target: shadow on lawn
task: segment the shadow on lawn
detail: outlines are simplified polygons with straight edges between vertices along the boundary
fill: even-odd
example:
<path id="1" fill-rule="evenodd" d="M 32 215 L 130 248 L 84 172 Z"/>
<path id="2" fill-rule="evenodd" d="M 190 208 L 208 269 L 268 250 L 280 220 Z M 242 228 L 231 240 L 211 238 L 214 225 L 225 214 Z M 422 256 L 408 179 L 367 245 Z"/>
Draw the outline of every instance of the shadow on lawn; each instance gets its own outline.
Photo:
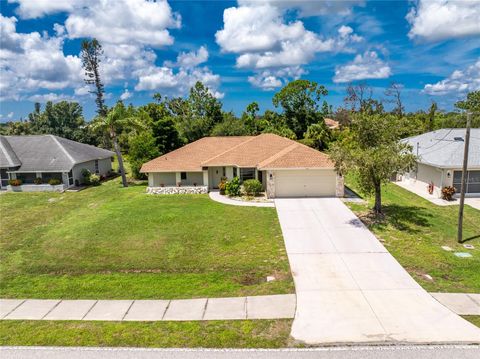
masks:
<path id="1" fill-rule="evenodd" d="M 415 227 L 428 227 L 432 225 L 429 222 L 429 218 L 434 217 L 425 208 L 414 206 L 404 206 L 393 204 L 388 204 L 383 206 L 383 216 L 377 216 L 372 212 L 366 215 L 367 218 L 362 218 L 368 221 L 370 226 L 375 227 L 383 228 L 390 225 L 391 226 L 398 230 L 413 234 L 421 232 L 421 230 Z"/>
<path id="2" fill-rule="evenodd" d="M 480 234 L 478 235 L 473 236 L 466 238 L 465 238 L 459 243 L 465 243 L 472 240 L 476 239 L 480 239 Z"/>

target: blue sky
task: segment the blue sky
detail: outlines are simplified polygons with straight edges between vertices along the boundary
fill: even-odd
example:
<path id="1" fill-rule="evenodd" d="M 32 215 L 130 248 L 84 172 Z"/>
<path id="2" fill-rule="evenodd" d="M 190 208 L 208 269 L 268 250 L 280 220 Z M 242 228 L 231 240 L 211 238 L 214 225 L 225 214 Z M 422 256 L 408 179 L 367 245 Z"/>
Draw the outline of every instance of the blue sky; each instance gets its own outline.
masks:
<path id="1" fill-rule="evenodd" d="M 1 0 L 0 98 L 0 122 L 22 118 L 32 110 L 34 102 L 74 100 L 82 104 L 87 120 L 94 115 L 94 101 L 83 81 L 79 52 L 81 39 L 95 37 L 104 45 L 105 57 L 102 67 L 103 78 L 106 83 L 107 100 L 110 105 L 121 98 L 127 103 L 138 105 L 150 101 L 153 93 L 158 92 L 165 96 L 183 96 L 197 79 L 205 82 L 216 96 L 222 99 L 225 111 L 232 110 L 238 114 L 252 101 L 258 101 L 262 111 L 272 108 L 271 99 L 274 93 L 289 81 L 298 78 L 310 79 L 324 85 L 329 91 L 327 101 L 335 107 L 341 106 L 348 82 L 365 81 L 373 87 L 376 96 L 382 98 L 384 89 L 393 81 L 403 84 L 403 98 L 407 110 L 426 109 L 433 99 L 444 109 L 451 109 L 456 100 L 465 96 L 466 91 L 480 90 L 480 1 L 421 0 L 417 1 L 361 1 L 246 0 L 232 1 L 158 0 L 154 2 L 143 0 Z"/>

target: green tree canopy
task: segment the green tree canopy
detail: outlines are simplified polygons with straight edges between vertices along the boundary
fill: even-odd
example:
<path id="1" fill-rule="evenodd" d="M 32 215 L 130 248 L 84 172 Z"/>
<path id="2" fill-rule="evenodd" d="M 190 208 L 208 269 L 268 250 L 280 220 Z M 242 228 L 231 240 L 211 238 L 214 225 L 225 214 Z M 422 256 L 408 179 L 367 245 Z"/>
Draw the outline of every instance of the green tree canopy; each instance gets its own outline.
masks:
<path id="1" fill-rule="evenodd" d="M 175 118 L 176 125 L 181 137 L 187 142 L 192 142 L 201 138 L 209 135 L 213 127 L 223 119 L 222 114 L 222 103 L 212 95 L 207 87 L 198 81 L 191 89 L 188 99 L 176 98 L 168 101 L 168 107 Z"/>
<path id="2" fill-rule="evenodd" d="M 398 117 L 391 115 L 372 115 L 361 113 L 355 115 L 349 130 L 343 138 L 333 144 L 330 153 L 338 172 L 342 174 L 353 172 L 357 177 L 361 189 L 365 194 L 375 194 L 375 202 L 374 211 L 378 214 L 382 212 L 381 195 L 381 185 L 389 181 L 392 175 L 398 172 L 409 170 L 415 164 L 415 157 L 412 153 L 410 146 L 400 141 Z"/>
<path id="3" fill-rule="evenodd" d="M 294 132 L 297 138 L 301 138 L 306 131 L 309 125 L 320 122 L 323 118 L 319 106 L 322 96 L 326 96 L 328 92 L 324 86 L 320 85 L 315 82 L 306 80 L 296 80 L 289 83 L 273 96 L 272 101 L 275 107 L 282 107 L 287 126 Z"/>
<path id="4" fill-rule="evenodd" d="M 330 129 L 326 125 L 324 121 L 310 125 L 307 129 L 306 134 L 305 132 L 303 143 L 318 150 L 323 150 L 327 149 L 332 138 Z"/>
<path id="5" fill-rule="evenodd" d="M 248 135 L 249 132 L 245 123 L 242 119 L 237 118 L 232 112 L 227 112 L 229 113 L 224 113 L 223 117 L 223 121 L 216 124 L 212 130 L 211 135 L 214 136 L 241 136 Z"/>
<path id="6" fill-rule="evenodd" d="M 146 130 L 134 135 L 129 137 L 129 150 L 128 157 L 130 164 L 132 172 L 133 177 L 139 179 L 146 177 L 140 173 L 141 166 L 145 163 L 161 154 L 156 144 L 156 140 L 151 130 Z"/>

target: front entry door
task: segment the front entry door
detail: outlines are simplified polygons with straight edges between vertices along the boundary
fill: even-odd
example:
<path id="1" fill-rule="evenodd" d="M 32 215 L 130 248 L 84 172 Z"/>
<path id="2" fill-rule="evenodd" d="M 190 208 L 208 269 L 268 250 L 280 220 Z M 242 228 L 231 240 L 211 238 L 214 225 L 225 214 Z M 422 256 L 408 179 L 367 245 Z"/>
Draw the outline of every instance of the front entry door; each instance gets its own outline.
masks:
<path id="1" fill-rule="evenodd" d="M 212 186 L 214 189 L 218 189 L 218 186 L 221 180 L 221 178 L 225 176 L 225 167 L 214 167 L 210 170 L 212 170 Z"/>

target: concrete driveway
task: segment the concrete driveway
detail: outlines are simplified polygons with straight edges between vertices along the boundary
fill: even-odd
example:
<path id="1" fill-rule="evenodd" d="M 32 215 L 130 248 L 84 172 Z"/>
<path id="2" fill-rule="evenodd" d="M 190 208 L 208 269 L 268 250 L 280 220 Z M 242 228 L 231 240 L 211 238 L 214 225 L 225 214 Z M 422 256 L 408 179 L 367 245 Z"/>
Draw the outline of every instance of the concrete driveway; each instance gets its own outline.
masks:
<path id="1" fill-rule="evenodd" d="M 480 342 L 480 329 L 461 318 L 439 303 L 419 286 L 354 214 L 337 198 L 311 198 L 305 199 L 276 199 L 275 202 L 295 283 L 297 296 L 297 306 L 291 334 L 297 340 L 310 344 L 343 343 L 374 343 L 397 342 L 420 343 L 462 342 L 467 343 Z"/>

